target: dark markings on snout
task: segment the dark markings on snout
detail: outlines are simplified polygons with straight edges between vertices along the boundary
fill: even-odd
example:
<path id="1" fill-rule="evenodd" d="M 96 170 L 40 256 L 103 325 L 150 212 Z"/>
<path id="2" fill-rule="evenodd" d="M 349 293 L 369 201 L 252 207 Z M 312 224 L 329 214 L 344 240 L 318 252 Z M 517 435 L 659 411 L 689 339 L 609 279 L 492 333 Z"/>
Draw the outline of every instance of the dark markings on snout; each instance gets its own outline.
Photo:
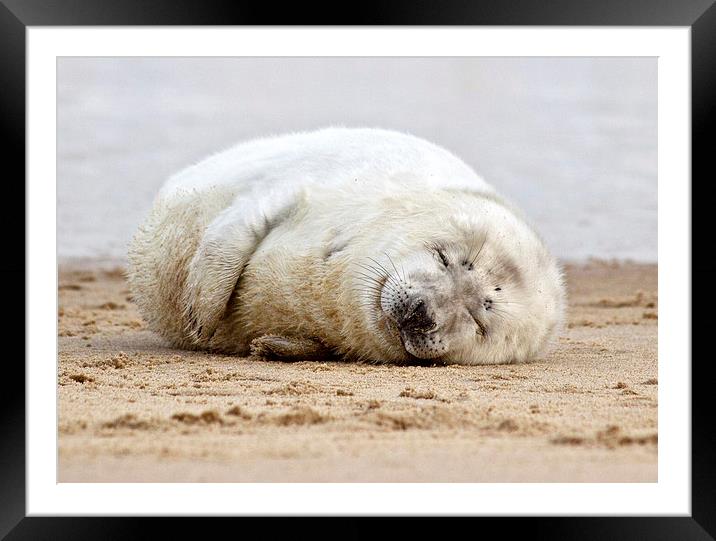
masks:
<path id="1" fill-rule="evenodd" d="M 434 328 L 435 322 L 428 312 L 426 304 L 424 300 L 418 299 L 411 305 L 398 322 L 398 325 L 403 332 L 414 334 L 427 332 Z"/>

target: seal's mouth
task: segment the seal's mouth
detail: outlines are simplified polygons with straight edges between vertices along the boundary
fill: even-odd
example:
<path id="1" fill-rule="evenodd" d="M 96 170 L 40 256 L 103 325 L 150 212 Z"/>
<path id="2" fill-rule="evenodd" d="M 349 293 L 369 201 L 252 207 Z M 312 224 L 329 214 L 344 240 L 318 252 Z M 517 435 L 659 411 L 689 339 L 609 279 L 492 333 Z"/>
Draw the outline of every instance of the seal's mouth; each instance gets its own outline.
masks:
<path id="1" fill-rule="evenodd" d="M 412 366 L 423 366 L 446 365 L 450 363 L 446 360 L 446 355 L 440 355 L 433 357 L 419 357 L 410 352 L 409 348 L 406 345 L 402 333 L 398 333 L 401 344 L 407 357 L 406 364 Z"/>

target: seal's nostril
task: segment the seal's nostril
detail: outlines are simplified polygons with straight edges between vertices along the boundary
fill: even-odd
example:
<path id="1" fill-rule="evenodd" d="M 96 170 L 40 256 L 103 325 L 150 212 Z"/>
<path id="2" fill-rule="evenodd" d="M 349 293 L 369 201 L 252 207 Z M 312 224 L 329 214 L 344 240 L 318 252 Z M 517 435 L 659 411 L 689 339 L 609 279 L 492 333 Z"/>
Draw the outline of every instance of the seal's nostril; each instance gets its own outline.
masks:
<path id="1" fill-rule="evenodd" d="M 413 303 L 405 313 L 398 323 L 399 327 L 405 332 L 418 333 L 424 333 L 434 328 L 435 322 L 428 312 L 426 304 L 421 298 Z"/>

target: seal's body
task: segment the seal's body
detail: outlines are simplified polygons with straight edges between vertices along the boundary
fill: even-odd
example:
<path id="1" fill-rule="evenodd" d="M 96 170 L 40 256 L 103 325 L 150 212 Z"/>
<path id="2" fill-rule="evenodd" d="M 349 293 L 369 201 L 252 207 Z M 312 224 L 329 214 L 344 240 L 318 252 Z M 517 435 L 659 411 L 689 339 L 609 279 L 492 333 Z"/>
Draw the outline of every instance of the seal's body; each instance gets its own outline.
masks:
<path id="1" fill-rule="evenodd" d="M 248 142 L 211 157 L 169 179 L 157 197 L 151 215 L 132 241 L 129 276 L 133 296 L 151 327 L 179 346 L 245 354 L 253 352 L 297 359 L 326 352 L 352 359 L 401 362 L 424 359 L 471 364 L 523 361 L 538 354 L 561 319 L 565 299 L 561 273 L 541 241 L 513 207 L 501 199 L 473 170 L 446 150 L 412 136 L 383 130 L 334 128 Z"/>

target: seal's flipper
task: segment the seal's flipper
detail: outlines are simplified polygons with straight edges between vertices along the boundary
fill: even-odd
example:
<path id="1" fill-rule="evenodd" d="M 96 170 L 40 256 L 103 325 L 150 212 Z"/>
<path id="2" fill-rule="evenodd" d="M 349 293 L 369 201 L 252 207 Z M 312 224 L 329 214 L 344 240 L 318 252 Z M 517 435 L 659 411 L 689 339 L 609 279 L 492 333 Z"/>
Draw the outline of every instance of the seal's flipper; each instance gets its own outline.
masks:
<path id="1" fill-rule="evenodd" d="M 289 193 L 279 197 L 269 191 L 259 201 L 248 197 L 238 200 L 230 207 L 219 215 L 207 228 L 197 249 L 188 266 L 188 271 L 182 295 L 184 333 L 191 342 L 198 346 L 207 346 L 214 334 L 224 313 L 231 295 L 243 271 L 259 244 L 277 224 L 287 217 L 295 202 L 295 194 Z"/>
<path id="2" fill-rule="evenodd" d="M 324 357 L 330 353 L 323 344 L 313 340 L 307 339 L 291 338 L 275 335 L 265 335 L 255 339 L 250 343 L 251 354 L 258 357 L 271 358 L 278 358 L 285 361 L 296 361 L 312 359 L 316 357 Z"/>

